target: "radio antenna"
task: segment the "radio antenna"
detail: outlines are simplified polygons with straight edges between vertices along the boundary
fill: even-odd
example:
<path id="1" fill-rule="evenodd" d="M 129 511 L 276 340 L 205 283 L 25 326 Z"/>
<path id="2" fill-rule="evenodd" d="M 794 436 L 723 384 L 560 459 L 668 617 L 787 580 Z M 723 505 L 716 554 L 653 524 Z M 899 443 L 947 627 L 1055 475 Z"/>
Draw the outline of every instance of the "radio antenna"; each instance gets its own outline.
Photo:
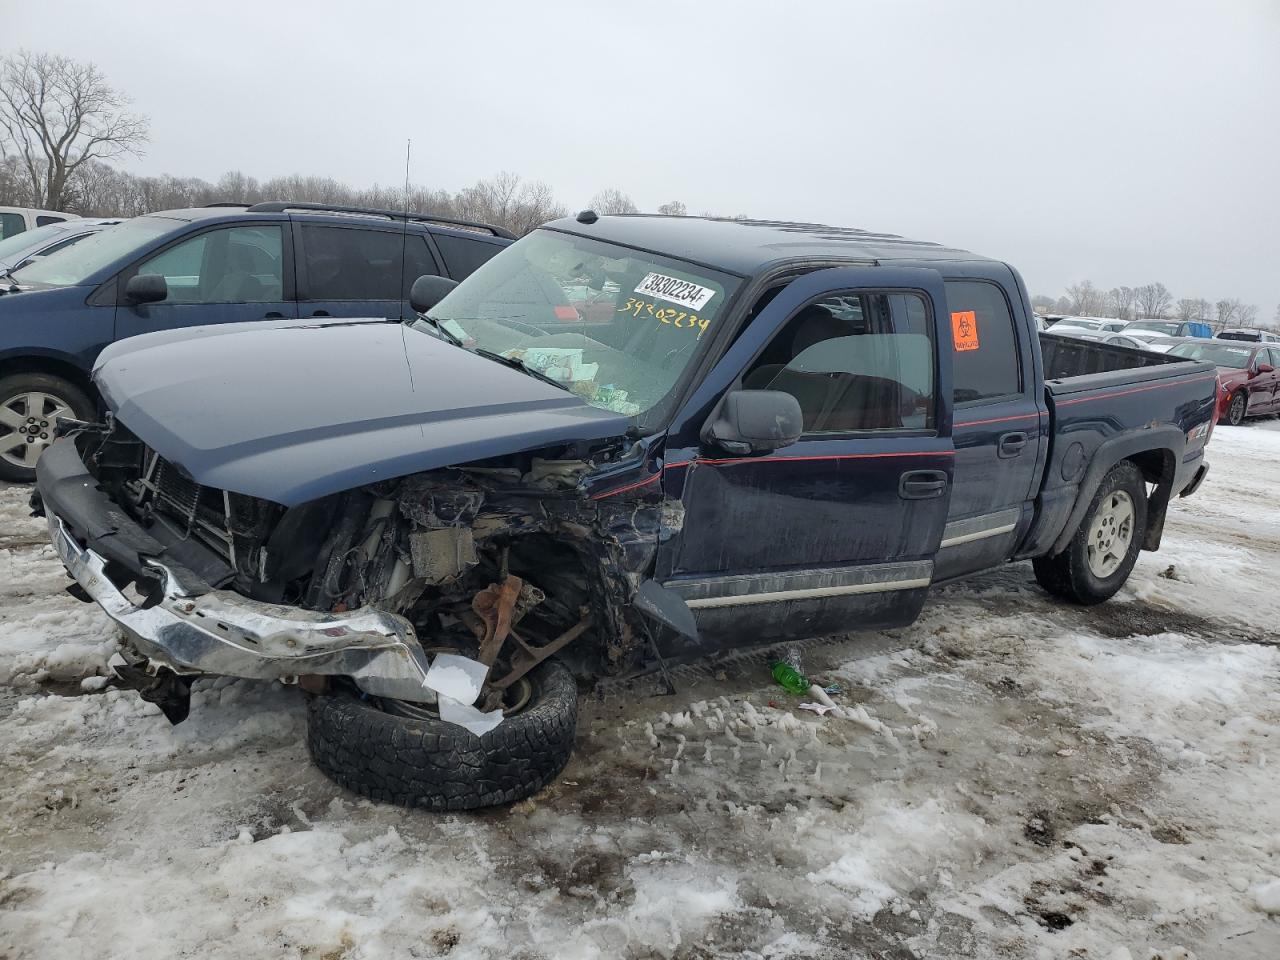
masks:
<path id="1" fill-rule="evenodd" d="M 404 315 L 404 298 L 407 294 L 405 287 L 407 278 L 406 273 L 407 231 L 409 215 L 410 167 L 411 139 L 406 140 L 405 172 L 403 206 L 404 219 L 402 225 L 402 241 L 401 286 L 402 295 L 401 320 L 407 319 Z"/>

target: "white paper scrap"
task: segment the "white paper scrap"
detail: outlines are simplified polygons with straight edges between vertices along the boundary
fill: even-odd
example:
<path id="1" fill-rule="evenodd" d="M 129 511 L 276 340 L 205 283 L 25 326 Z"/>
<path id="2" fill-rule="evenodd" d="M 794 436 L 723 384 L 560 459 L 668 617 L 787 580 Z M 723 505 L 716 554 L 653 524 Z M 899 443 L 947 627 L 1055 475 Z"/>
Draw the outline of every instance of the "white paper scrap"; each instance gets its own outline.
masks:
<path id="1" fill-rule="evenodd" d="M 473 704 L 479 696 L 488 672 L 488 666 L 461 655 L 440 653 L 432 661 L 424 681 L 424 686 L 433 690 L 442 697 L 448 697 L 463 704 Z"/>
<path id="2" fill-rule="evenodd" d="M 496 727 L 503 719 L 503 711 L 499 709 L 486 713 L 469 704 L 458 701 L 444 694 L 438 694 L 438 709 L 442 720 L 464 727 L 477 736 L 481 736 Z"/>

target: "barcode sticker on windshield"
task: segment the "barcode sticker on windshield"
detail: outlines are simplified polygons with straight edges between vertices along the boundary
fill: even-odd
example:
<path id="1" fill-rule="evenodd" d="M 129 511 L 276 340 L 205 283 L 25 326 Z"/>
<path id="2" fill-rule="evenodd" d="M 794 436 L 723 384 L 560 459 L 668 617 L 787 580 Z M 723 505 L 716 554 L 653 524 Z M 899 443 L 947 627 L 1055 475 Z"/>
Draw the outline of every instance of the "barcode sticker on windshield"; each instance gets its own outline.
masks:
<path id="1" fill-rule="evenodd" d="M 633 291 L 698 310 L 702 310 L 716 292 L 712 289 L 687 281 L 654 272 L 650 272 Z"/>

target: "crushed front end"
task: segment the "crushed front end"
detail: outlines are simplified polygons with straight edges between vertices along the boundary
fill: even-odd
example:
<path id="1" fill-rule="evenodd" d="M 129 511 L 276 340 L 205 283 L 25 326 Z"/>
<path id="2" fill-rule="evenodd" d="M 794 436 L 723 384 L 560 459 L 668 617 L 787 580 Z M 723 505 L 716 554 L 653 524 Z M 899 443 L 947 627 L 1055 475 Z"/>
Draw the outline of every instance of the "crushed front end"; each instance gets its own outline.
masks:
<path id="1" fill-rule="evenodd" d="M 679 524 L 654 487 L 625 498 L 593 498 L 585 492 L 593 474 L 632 470 L 646 458 L 634 440 L 561 448 L 436 470 L 353 489 L 289 508 L 266 500 L 202 486 L 117 423 L 78 426 L 52 445 L 40 460 L 34 506 L 47 517 L 54 546 L 85 599 L 94 600 L 125 633 L 127 665 L 118 669 L 122 680 L 158 704 L 175 723 L 186 715 L 189 684 L 197 677 L 220 675 L 299 682 L 315 693 L 335 683 L 354 685 L 359 694 L 434 708 L 439 697 L 427 676 L 439 653 L 461 654 L 487 668 L 478 710 L 500 709 L 527 673 L 554 653 L 581 673 L 615 673 L 637 665 L 641 647 L 628 603 L 651 563 L 660 538 Z"/>

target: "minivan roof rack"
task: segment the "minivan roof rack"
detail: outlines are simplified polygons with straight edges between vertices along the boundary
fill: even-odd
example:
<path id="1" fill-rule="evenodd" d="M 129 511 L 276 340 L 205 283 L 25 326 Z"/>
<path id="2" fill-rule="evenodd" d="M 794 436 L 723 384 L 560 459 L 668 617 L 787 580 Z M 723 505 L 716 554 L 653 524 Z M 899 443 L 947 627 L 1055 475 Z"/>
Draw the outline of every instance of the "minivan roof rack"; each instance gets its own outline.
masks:
<path id="1" fill-rule="evenodd" d="M 248 207 L 247 203 L 240 201 L 219 201 L 205 204 L 205 208 L 226 207 Z"/>
<path id="2" fill-rule="evenodd" d="M 249 206 L 246 212 L 278 213 L 293 210 L 386 217 L 395 220 L 407 220 L 475 231 L 483 231 L 504 239 L 515 240 L 515 235 L 501 227 L 480 222 L 447 217 L 386 209 L 315 203 L 276 201 L 267 201 Z"/>

